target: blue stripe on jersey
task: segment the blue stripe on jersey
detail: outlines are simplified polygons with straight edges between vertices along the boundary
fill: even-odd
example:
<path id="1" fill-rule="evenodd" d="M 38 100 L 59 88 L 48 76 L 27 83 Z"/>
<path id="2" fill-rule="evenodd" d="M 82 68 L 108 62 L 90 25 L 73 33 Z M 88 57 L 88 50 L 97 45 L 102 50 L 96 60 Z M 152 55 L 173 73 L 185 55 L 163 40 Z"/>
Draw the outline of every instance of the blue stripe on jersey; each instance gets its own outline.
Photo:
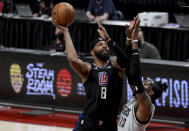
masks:
<path id="1" fill-rule="evenodd" d="M 76 130 L 80 123 L 81 119 L 83 115 L 84 114 L 80 114 L 77 122 L 73 130 L 73 131 L 77 131 Z"/>

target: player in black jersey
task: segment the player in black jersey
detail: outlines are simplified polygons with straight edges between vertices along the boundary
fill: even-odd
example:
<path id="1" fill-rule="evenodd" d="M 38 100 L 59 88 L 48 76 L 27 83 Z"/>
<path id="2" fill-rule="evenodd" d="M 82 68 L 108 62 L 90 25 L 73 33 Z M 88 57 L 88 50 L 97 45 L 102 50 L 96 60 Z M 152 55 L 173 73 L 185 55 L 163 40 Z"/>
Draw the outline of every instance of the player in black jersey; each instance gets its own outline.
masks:
<path id="1" fill-rule="evenodd" d="M 104 27 L 97 21 L 98 27 L 98 32 L 101 38 L 99 38 L 92 42 L 91 47 L 91 54 L 94 60 L 93 64 L 88 63 L 83 61 L 79 59 L 75 50 L 69 33 L 68 28 L 59 25 L 55 22 L 52 23 L 57 27 L 63 32 L 65 39 L 67 58 L 71 66 L 80 76 L 82 80 L 86 93 L 86 105 L 83 113 L 77 125 L 74 130 L 79 131 L 116 131 L 117 129 L 116 121 L 119 107 L 122 96 L 122 87 L 123 79 L 122 77 L 124 68 L 128 65 L 128 58 L 125 52 L 115 44 L 108 35 Z M 110 55 L 109 46 L 111 46 L 116 56 L 110 60 Z"/>

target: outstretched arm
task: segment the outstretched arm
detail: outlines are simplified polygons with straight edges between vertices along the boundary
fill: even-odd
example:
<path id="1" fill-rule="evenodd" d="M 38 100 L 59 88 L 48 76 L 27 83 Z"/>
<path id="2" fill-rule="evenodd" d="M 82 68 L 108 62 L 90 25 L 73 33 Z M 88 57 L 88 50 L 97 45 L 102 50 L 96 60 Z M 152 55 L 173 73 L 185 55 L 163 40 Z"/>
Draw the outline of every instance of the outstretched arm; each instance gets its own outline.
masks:
<path id="1" fill-rule="evenodd" d="M 131 61 L 132 51 L 132 33 L 134 29 L 136 22 L 138 18 L 139 17 L 134 17 L 134 19 L 131 23 L 130 26 L 126 25 L 125 26 L 126 41 L 126 43 L 125 50 L 127 54 L 130 61 Z M 133 93 L 134 92 L 135 92 L 134 86 L 133 85 L 133 81 L 131 77 L 130 72 L 131 62 L 129 62 L 128 68 L 125 70 L 126 74 L 130 87 Z"/>
<path id="2" fill-rule="evenodd" d="M 136 109 L 136 115 L 139 120 L 143 122 L 145 122 L 149 120 L 152 112 L 151 108 L 152 104 L 150 96 L 148 95 L 144 89 L 143 84 L 141 78 L 140 60 L 139 56 L 138 47 L 138 41 L 137 41 L 139 30 L 140 21 L 137 17 L 136 23 L 134 29 L 132 33 L 132 54 L 130 64 L 130 75 L 132 80 L 132 84 L 131 87 L 135 92 L 138 104 L 138 107 L 134 108 Z"/>
<path id="3" fill-rule="evenodd" d="M 81 77 L 83 81 L 83 82 L 87 79 L 91 66 L 89 63 L 85 62 L 84 62 L 78 58 L 77 54 L 72 42 L 68 28 L 57 24 L 55 21 L 52 21 L 54 25 L 62 31 L 64 35 L 65 39 L 66 54 L 67 56 L 68 61 L 71 66 Z"/>
<path id="4" fill-rule="evenodd" d="M 120 48 L 117 44 L 114 43 L 116 42 L 113 42 L 107 33 L 105 29 L 98 20 L 97 22 L 98 26 L 98 32 L 102 39 L 106 41 L 111 48 L 112 48 L 115 53 L 116 57 L 112 60 L 113 65 L 117 68 L 121 70 L 122 70 L 128 66 L 129 62 L 128 56 L 127 55 L 124 51 L 124 50 Z"/>

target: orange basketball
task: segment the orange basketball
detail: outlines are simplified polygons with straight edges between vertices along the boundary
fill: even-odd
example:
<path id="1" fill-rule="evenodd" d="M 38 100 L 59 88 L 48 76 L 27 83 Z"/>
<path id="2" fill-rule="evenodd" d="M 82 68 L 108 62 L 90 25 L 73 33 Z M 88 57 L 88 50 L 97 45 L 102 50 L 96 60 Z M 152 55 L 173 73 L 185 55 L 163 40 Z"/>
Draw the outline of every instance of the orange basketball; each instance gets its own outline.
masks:
<path id="1" fill-rule="evenodd" d="M 53 20 L 57 22 L 57 23 L 61 25 L 68 26 L 72 24 L 75 18 L 75 11 L 74 7 L 70 4 L 65 2 L 63 2 L 56 4 L 53 8 L 51 14 Z"/>

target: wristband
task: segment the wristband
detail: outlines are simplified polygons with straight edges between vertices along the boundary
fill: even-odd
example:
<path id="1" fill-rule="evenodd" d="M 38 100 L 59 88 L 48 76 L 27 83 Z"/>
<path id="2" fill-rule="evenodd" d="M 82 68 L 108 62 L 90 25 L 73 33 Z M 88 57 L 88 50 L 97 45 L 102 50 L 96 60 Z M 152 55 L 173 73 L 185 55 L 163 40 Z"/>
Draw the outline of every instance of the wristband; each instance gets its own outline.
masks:
<path id="1" fill-rule="evenodd" d="M 128 37 L 126 37 L 126 40 L 131 41 L 132 41 L 132 39 Z"/>
<path id="2" fill-rule="evenodd" d="M 132 43 L 137 42 L 139 41 L 137 40 L 132 40 Z"/>
<path id="3" fill-rule="evenodd" d="M 132 55 L 138 55 L 139 54 L 139 50 L 137 49 L 132 49 Z"/>

